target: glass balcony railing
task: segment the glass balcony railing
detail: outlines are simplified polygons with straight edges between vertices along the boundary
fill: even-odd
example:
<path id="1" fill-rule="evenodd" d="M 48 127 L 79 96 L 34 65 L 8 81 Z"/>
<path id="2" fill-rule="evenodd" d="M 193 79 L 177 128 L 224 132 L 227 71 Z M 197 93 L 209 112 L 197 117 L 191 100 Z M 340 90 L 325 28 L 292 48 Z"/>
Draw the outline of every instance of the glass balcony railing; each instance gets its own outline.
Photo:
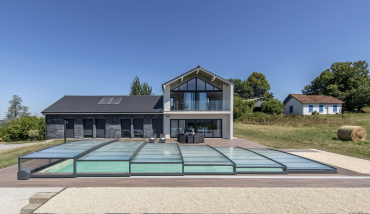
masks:
<path id="1" fill-rule="evenodd" d="M 199 101 L 188 101 L 182 100 L 184 101 L 177 101 L 171 102 L 171 106 L 170 110 L 173 111 L 230 111 L 230 101 L 223 100 L 219 100 Z"/>

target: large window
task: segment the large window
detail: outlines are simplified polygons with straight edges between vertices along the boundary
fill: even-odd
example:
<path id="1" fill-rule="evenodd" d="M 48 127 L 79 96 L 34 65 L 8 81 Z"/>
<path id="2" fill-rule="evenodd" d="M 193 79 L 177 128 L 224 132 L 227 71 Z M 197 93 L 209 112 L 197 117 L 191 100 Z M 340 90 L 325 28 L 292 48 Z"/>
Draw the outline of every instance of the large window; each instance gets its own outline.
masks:
<path id="1" fill-rule="evenodd" d="M 121 137 L 124 138 L 131 138 L 131 119 L 122 119 L 121 122 Z"/>
<path id="2" fill-rule="evenodd" d="M 134 119 L 133 122 L 134 133 L 134 137 L 141 138 L 145 137 L 144 136 L 143 125 L 143 119 Z"/>
<path id="3" fill-rule="evenodd" d="M 96 119 L 96 137 L 99 138 L 104 138 L 106 137 L 105 128 L 105 120 L 103 119 Z"/>
<path id="4" fill-rule="evenodd" d="M 201 79 L 196 77 L 183 84 L 172 90 L 173 91 L 220 91 L 222 90 L 218 88 L 208 83 L 207 83 Z"/>
<path id="5" fill-rule="evenodd" d="M 93 119 L 83 119 L 83 124 L 84 134 L 84 138 L 92 138 L 93 136 Z"/>
<path id="6" fill-rule="evenodd" d="M 172 138 L 176 138 L 178 134 L 189 133 L 198 133 L 204 135 L 204 137 L 209 138 L 221 138 L 222 136 L 222 120 L 220 119 L 201 119 L 197 120 L 195 119 L 183 120 L 179 120 L 175 119 L 170 121 L 170 134 Z"/>

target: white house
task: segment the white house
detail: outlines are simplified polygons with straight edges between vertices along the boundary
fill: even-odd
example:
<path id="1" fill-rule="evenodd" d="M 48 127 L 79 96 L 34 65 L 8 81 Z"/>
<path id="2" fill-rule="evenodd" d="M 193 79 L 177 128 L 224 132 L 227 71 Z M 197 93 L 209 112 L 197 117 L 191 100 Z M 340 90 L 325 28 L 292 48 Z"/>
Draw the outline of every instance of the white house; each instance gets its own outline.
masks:
<path id="1" fill-rule="evenodd" d="M 289 115 L 311 115 L 315 111 L 321 114 L 342 114 L 342 107 L 343 101 L 331 96 L 321 95 L 312 95 L 294 94 L 290 94 L 284 101 L 284 114 Z"/>

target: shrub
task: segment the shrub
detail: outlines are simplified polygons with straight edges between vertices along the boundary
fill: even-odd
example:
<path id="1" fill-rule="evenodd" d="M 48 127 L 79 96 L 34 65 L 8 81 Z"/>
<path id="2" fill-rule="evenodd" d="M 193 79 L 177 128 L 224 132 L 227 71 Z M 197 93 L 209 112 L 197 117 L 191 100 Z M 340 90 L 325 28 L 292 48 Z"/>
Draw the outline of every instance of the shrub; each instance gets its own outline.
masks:
<path id="1" fill-rule="evenodd" d="M 34 116 L 25 116 L 23 117 L 14 119 L 7 122 L 8 136 L 9 134 L 9 140 L 16 141 L 29 139 L 29 135 L 28 135 L 30 130 L 38 130 L 39 136 L 34 139 L 43 140 L 45 135 L 45 122 L 44 118 L 42 118 Z"/>
<path id="2" fill-rule="evenodd" d="M 255 103 L 254 101 L 245 101 L 244 99 L 237 96 L 235 96 L 234 99 L 234 115 L 233 115 L 235 120 L 238 120 L 243 117 L 247 114 L 252 113 Z"/>
<path id="3" fill-rule="evenodd" d="M 361 110 L 361 112 L 366 113 L 370 113 L 370 107 L 362 107 Z"/>
<path id="4" fill-rule="evenodd" d="M 313 110 L 312 115 L 319 115 L 319 112 L 315 111 L 314 112 Z"/>
<path id="5" fill-rule="evenodd" d="M 28 136 L 34 140 L 38 137 L 39 137 L 39 130 L 29 130 L 28 132 Z"/>
<path id="6" fill-rule="evenodd" d="M 1 126 L 0 124 L 0 142 L 2 142 L 9 141 L 8 130 L 6 125 L 2 124 Z"/>
<path id="7" fill-rule="evenodd" d="M 282 102 L 276 99 L 270 99 L 263 102 L 261 108 L 262 106 L 262 112 L 269 114 L 282 114 L 283 112 L 283 108 L 284 106 Z"/>

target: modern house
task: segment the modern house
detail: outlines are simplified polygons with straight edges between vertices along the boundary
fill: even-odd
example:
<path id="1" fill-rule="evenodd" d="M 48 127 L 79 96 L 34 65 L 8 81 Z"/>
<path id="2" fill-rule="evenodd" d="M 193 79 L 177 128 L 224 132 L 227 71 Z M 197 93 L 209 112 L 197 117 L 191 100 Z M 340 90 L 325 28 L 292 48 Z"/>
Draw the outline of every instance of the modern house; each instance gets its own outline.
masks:
<path id="1" fill-rule="evenodd" d="M 192 132 L 203 134 L 205 138 L 220 138 L 233 139 L 233 84 L 227 80 L 199 66 L 175 78 L 168 81 L 162 85 L 163 95 L 159 96 L 64 96 L 42 112 L 46 119 L 46 139 L 64 138 L 65 121 L 67 138 L 147 138 L 153 133 L 158 135 L 164 133 L 167 138 L 175 138 L 180 133 L 188 133 Z"/>
<path id="2" fill-rule="evenodd" d="M 321 95 L 312 95 L 294 94 L 290 94 L 283 102 L 284 106 L 284 114 L 289 115 L 311 115 L 315 111 L 321 114 L 342 114 L 342 105 L 344 102 L 336 98 L 331 96 Z"/>

